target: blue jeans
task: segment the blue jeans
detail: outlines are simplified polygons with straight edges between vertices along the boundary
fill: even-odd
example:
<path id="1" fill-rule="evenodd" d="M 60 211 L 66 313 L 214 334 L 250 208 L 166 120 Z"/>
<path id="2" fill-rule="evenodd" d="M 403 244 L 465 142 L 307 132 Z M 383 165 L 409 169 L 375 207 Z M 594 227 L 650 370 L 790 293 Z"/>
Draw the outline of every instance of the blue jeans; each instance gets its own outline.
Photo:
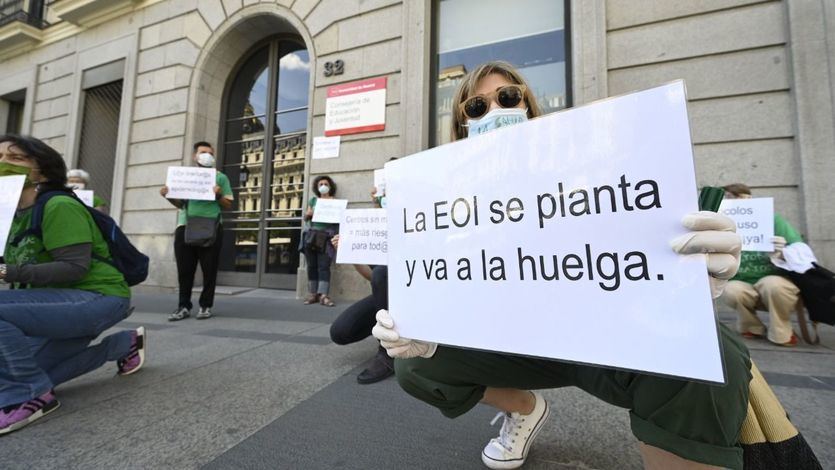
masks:
<path id="1" fill-rule="evenodd" d="M 128 354 L 132 339 L 130 330 L 108 336 L 95 346 L 88 346 L 101 333 L 124 319 L 129 311 L 130 299 L 74 289 L 25 289 L 0 291 L 0 407 L 24 402 L 41 395 L 59 384 L 96 369 L 106 362 L 119 359 Z"/>

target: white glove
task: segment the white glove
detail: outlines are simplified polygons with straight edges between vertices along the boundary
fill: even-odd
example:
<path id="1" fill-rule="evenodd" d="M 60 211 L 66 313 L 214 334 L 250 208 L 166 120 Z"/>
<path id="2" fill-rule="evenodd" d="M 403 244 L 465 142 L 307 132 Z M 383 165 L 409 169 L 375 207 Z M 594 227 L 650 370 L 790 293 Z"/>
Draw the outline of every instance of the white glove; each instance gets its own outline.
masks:
<path id="1" fill-rule="evenodd" d="M 770 259 L 775 259 L 784 260 L 783 251 L 787 243 L 786 238 L 779 236 L 772 237 L 772 242 L 774 246 L 774 251 L 769 254 Z"/>
<path id="2" fill-rule="evenodd" d="M 728 280 L 736 274 L 740 262 L 741 238 L 735 233 L 736 226 L 732 219 L 717 213 L 708 211 L 699 211 L 685 216 L 682 220 L 682 225 L 692 231 L 674 239 L 670 242 L 674 251 L 680 254 L 686 254 L 703 253 L 707 254 L 707 265 L 710 276 L 711 293 L 714 299 L 720 296 Z"/>
<path id="3" fill-rule="evenodd" d="M 387 352 L 390 357 L 405 359 L 417 357 L 429 358 L 433 356 L 437 348 L 437 344 L 402 338 L 394 328 L 394 322 L 387 310 L 379 310 L 376 315 L 376 324 L 372 330 L 373 336 L 378 339 Z"/>

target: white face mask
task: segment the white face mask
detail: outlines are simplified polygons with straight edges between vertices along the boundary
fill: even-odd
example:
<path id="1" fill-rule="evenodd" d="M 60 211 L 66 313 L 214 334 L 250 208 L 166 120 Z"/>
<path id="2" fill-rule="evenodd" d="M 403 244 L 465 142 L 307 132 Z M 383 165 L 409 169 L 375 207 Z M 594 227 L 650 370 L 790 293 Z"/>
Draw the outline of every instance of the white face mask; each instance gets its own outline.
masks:
<path id="1" fill-rule="evenodd" d="M 197 162 L 199 166 L 204 167 L 210 168 L 215 166 L 215 158 L 212 154 L 204 152 L 197 155 Z"/>
<path id="2" fill-rule="evenodd" d="M 466 126 L 468 129 L 468 137 L 484 134 L 493 130 L 527 121 L 527 109 L 513 108 L 498 108 L 489 112 L 479 119 L 468 119 Z"/>
<path id="3" fill-rule="evenodd" d="M 86 184 L 84 183 L 69 183 L 68 185 L 71 189 L 78 190 L 83 190 L 86 188 Z"/>
<path id="4" fill-rule="evenodd" d="M 319 192 L 321 195 L 325 195 L 329 194 L 330 189 L 329 186 L 325 185 L 320 185 L 318 188 Z"/>

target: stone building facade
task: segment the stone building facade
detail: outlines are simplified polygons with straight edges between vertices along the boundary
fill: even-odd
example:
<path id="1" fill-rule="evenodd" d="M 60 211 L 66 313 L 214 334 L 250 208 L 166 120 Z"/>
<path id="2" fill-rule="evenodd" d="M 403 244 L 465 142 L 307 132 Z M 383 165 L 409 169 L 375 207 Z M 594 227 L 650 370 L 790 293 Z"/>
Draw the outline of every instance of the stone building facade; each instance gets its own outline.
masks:
<path id="1" fill-rule="evenodd" d="M 170 288 L 177 285 L 172 243 L 176 211 L 158 194 L 169 166 L 188 163 L 194 140 L 217 142 L 219 164 L 236 186 L 236 213 L 229 214 L 220 283 L 253 287 L 296 288 L 304 271 L 296 251 L 301 216 L 313 176 L 327 173 L 337 180 L 339 195 L 357 207 L 368 206 L 373 172 L 392 157 L 407 155 L 443 143 L 444 108 L 449 91 L 474 59 L 499 57 L 524 66 L 550 111 L 682 78 L 686 80 L 699 184 L 749 183 L 757 195 L 774 196 L 777 211 L 799 228 L 825 263 L 835 266 L 835 204 L 828 188 L 835 171 L 835 6 L 827 0 L 726 0 L 672 1 L 594 0 L 509 2 L 490 0 L 20 0 L 0 10 L 0 131 L 20 131 L 43 139 L 63 153 L 70 166 L 85 166 L 109 200 L 112 214 L 153 263 L 148 288 Z M 387 77 L 385 130 L 343 136 L 339 159 L 312 160 L 308 149 L 314 137 L 323 135 L 327 87 L 374 77 Z M 357 297 L 368 290 L 352 269 L 337 268 L 336 297 Z"/>

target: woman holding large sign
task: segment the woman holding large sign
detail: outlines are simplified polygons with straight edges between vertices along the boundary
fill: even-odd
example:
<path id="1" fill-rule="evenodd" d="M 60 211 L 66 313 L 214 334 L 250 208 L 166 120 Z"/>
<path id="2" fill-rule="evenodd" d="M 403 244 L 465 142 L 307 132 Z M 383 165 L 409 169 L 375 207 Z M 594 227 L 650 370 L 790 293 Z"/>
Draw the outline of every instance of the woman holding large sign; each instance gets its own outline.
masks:
<path id="1" fill-rule="evenodd" d="M 776 459 L 763 459 L 764 454 L 778 453 L 788 457 L 790 468 L 813 468 L 817 462 L 803 439 L 787 420 L 750 359 L 747 350 L 735 334 L 720 324 L 720 339 L 727 378 L 724 386 L 596 367 L 505 354 L 462 349 L 400 337 L 388 312 L 380 310 L 373 333 L 395 360 L 397 380 L 408 393 L 437 408 L 446 416 L 452 418 L 462 415 L 481 402 L 499 409 L 503 422 L 499 435 L 487 444 L 482 453 L 483 463 L 492 469 L 516 468 L 524 463 L 532 442 L 549 416 L 549 405 L 540 394 L 528 390 L 576 386 L 613 405 L 629 409 L 632 429 L 640 444 L 640 449 L 646 468 L 743 468 L 743 444 L 760 443 L 765 445 L 745 447 L 745 466 L 767 461 L 772 465 L 779 465 Z M 523 78 L 511 65 L 503 62 L 491 62 L 478 67 L 462 79 L 453 102 L 452 141 L 522 122 L 540 115 L 536 100 Z M 713 298 L 718 297 L 730 277 L 735 274 L 739 263 L 740 243 L 732 220 L 712 212 L 699 212 L 684 216 L 683 224 L 690 232 L 672 241 L 673 249 L 680 254 L 706 253 Z M 758 398 L 749 403 L 749 396 Z"/>
<path id="2" fill-rule="evenodd" d="M 39 140 L 20 136 L 1 136 L 0 141 L 0 176 L 25 175 L 26 181 L 12 222 L 10 235 L 4 251 L 5 264 L 0 264 L 0 281 L 13 284 L 14 290 L 0 290 L 0 435 L 17 430 L 59 407 L 54 391 L 57 385 L 96 369 L 108 361 L 117 361 L 119 375 L 133 374 L 143 366 L 145 351 L 145 333 L 142 327 L 109 335 L 94 346 L 89 345 L 97 336 L 129 315 L 131 292 L 123 274 L 107 260 L 111 259 L 110 249 L 93 217 L 67 186 L 66 167 L 60 154 Z"/>
<path id="3" fill-rule="evenodd" d="M 317 303 L 331 307 L 336 306 L 329 296 L 330 276 L 331 264 L 336 255 L 331 239 L 338 231 L 338 223 L 331 223 L 315 220 L 315 213 L 318 199 L 333 199 L 336 192 L 336 185 L 330 177 L 322 175 L 314 179 L 312 186 L 312 190 L 315 196 L 310 198 L 304 218 L 310 225 L 305 232 L 303 240 L 303 250 L 306 259 L 308 278 L 308 295 L 304 301 L 305 305 Z"/>

